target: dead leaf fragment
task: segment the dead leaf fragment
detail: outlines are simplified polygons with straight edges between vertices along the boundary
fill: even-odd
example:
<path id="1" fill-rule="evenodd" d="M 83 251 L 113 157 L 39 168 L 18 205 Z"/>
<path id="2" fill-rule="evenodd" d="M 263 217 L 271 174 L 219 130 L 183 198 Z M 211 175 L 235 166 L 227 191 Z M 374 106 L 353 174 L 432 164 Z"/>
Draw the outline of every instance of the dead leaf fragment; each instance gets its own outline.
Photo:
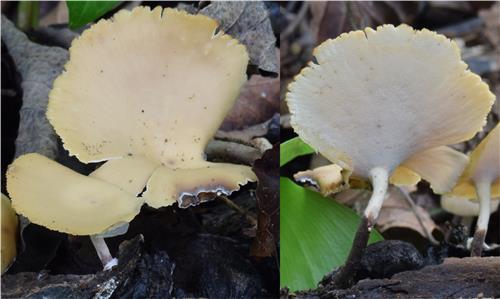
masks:
<path id="1" fill-rule="evenodd" d="M 311 23 L 311 28 L 313 33 L 317 39 L 317 45 L 329 38 L 334 38 L 344 32 L 348 32 L 352 30 L 362 29 L 366 27 L 375 27 L 384 23 L 395 24 L 403 23 L 410 24 L 416 16 L 419 10 L 420 4 L 415 2 L 366 1 L 357 2 L 339 1 L 326 1 L 324 2 L 310 2 L 312 16 Z"/>
<path id="2" fill-rule="evenodd" d="M 478 15 L 484 20 L 485 28 L 484 34 L 495 47 L 500 47 L 500 21 L 499 23 L 500 15 L 500 3 L 496 2 L 490 9 L 486 10 L 481 10 Z"/>
<path id="3" fill-rule="evenodd" d="M 385 200 L 379 215 L 377 222 L 377 226 L 380 232 L 384 232 L 392 228 L 407 228 L 415 231 L 427 239 L 427 235 L 424 229 L 431 234 L 434 230 L 438 228 L 426 210 L 419 206 L 415 206 L 415 211 L 413 211 L 411 206 L 406 200 L 403 193 L 395 187 L 390 187 L 388 191 L 388 195 Z M 415 214 L 418 213 L 422 221 L 423 227 L 419 222 Z"/>
<path id="4" fill-rule="evenodd" d="M 242 88 L 240 95 L 234 106 L 226 117 L 221 127 L 223 131 L 239 130 L 249 126 L 264 122 L 273 116 L 273 114 L 279 112 L 280 101 L 279 97 L 280 87 L 280 78 L 264 77 L 260 75 L 253 75 Z"/>
<path id="5" fill-rule="evenodd" d="M 279 62 L 275 54 L 275 47 L 276 39 L 273 32 L 268 12 L 263 2 L 212 1 L 211 4 L 201 10 L 200 13 L 218 20 L 223 31 L 242 42 L 247 48 L 249 52 L 251 64 L 258 66 L 262 70 L 275 73 L 279 73 Z"/>

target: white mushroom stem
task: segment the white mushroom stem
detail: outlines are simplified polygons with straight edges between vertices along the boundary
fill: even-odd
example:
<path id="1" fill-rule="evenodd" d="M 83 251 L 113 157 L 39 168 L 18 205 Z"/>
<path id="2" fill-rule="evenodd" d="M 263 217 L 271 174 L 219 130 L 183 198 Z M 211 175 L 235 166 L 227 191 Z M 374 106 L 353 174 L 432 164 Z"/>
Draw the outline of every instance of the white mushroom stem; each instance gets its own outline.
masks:
<path id="1" fill-rule="evenodd" d="M 388 188 L 389 178 L 389 173 L 387 169 L 383 167 L 374 167 L 369 173 L 373 188 L 372 194 L 364 213 L 357 231 L 348 257 L 345 264 L 335 276 L 333 283 L 337 288 L 348 288 L 354 283 L 354 279 L 358 272 L 361 266 L 361 260 L 364 254 L 368 241 L 370 233 L 370 230 L 374 225 L 380 211 Z"/>
<path id="2" fill-rule="evenodd" d="M 487 232 L 491 209 L 490 202 L 490 196 L 491 182 L 487 181 L 475 181 L 476 191 L 477 195 L 479 199 L 479 205 L 480 209 L 475 232 L 474 237 L 471 248 L 471 256 L 481 256 L 483 245 L 485 238 Z"/>
<path id="3" fill-rule="evenodd" d="M 109 270 L 114 266 L 118 264 L 118 260 L 115 258 L 113 258 L 106 243 L 105 242 L 104 238 L 101 236 L 90 236 L 90 238 L 95 248 L 99 258 L 103 264 L 104 270 Z"/>
<path id="4" fill-rule="evenodd" d="M 389 179 L 389 173 L 387 169 L 383 167 L 376 167 L 370 170 L 370 178 L 372 183 L 373 189 L 372 195 L 364 212 L 364 216 L 368 219 L 368 226 L 371 227 L 375 224 L 375 222 L 378 217 L 380 211 L 387 192 L 388 185 Z"/>

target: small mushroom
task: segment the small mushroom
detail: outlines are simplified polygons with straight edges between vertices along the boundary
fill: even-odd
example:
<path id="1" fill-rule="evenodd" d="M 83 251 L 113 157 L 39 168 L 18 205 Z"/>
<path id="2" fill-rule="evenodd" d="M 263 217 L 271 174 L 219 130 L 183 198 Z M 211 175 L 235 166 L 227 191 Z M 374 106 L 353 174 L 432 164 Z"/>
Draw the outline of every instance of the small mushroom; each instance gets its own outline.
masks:
<path id="1" fill-rule="evenodd" d="M 497 124 L 495 128 L 487 135 L 470 155 L 470 161 L 458 182 L 451 192 L 452 195 L 464 198 L 479 200 L 479 216 L 472 244 L 471 251 L 471 256 L 480 256 L 482 251 L 484 240 L 487 232 L 490 213 L 491 213 L 491 198 L 500 197 L 500 124 Z"/>
<path id="2" fill-rule="evenodd" d="M 1 275 L 5 272 L 14 261 L 17 253 L 16 246 L 17 242 L 18 230 L 18 218 L 15 212 L 12 208 L 10 199 L 2 193 L 1 196 L 2 200 L 1 211 L 1 236 L 0 234 L 1 242 Z"/>
<path id="3" fill-rule="evenodd" d="M 460 216 L 465 217 L 469 217 L 478 216 L 480 212 L 480 203 L 476 200 L 450 195 L 443 195 L 441 198 L 441 207 L 448 212 Z M 498 208 L 500 202 L 500 198 L 496 198 L 491 200 L 489 209 L 491 214 L 495 212 Z"/>
<path id="4" fill-rule="evenodd" d="M 12 205 L 16 212 L 27 217 L 32 222 L 54 230 L 74 235 L 92 235 L 101 233 L 119 223 L 131 221 L 139 212 L 143 200 L 123 190 L 119 187 L 90 176 L 84 176 L 41 155 L 34 153 L 19 156 L 9 167 L 7 173 L 7 189 L 12 199 Z"/>
<path id="5" fill-rule="evenodd" d="M 57 79 L 50 94 L 47 116 L 69 152 L 84 163 L 106 161 L 105 170 L 97 171 L 96 176 L 105 171 L 104 177 L 122 180 L 119 184 L 129 181 L 135 194 L 147 186 L 143 196 L 148 204 L 156 208 L 173 204 L 176 200 L 184 208 L 183 197 L 197 196 L 203 192 L 230 194 L 249 181 L 255 181 L 256 177 L 248 166 L 210 163 L 205 160 L 204 149 L 212 138 L 236 99 L 242 86 L 246 80 L 246 69 L 249 58 L 245 47 L 236 40 L 219 30 L 217 21 L 202 15 L 191 15 L 183 11 L 172 9 L 137 7 L 131 11 L 121 10 L 110 20 L 100 21 L 74 41 L 70 50 L 70 59 L 65 67 L 66 71 Z M 130 157 L 130 162 L 116 162 Z M 113 176 L 113 172 L 124 177 Z"/>
<path id="6" fill-rule="evenodd" d="M 321 193 L 326 196 L 339 192 L 343 189 L 343 184 L 345 187 L 344 177 L 342 174 L 342 168 L 335 164 L 318 167 L 312 170 L 303 171 L 299 172 L 294 175 L 294 179 L 300 183 L 309 184 L 315 189 Z"/>
<path id="7" fill-rule="evenodd" d="M 370 28 L 343 34 L 334 40 L 327 40 L 315 49 L 313 53 L 318 63 L 310 62 L 289 86 L 289 91 L 286 98 L 291 114 L 291 124 L 300 137 L 329 160 L 343 168 L 346 177 L 371 181 L 373 192 L 363 216 L 363 220 L 358 233 L 363 233 L 364 237 L 356 238 L 360 244 L 352 248 L 364 248 L 368 237 L 365 226 L 372 227 L 378 217 L 390 180 L 396 183 L 417 181 L 417 176 L 428 180 L 436 193 L 448 192 L 452 188 L 467 162 L 466 156 L 445 146 L 470 139 L 482 128 L 495 98 L 485 83 L 468 69 L 460 57 L 460 50 L 454 42 L 443 36 L 425 29 L 417 31 L 406 25 L 397 26 L 383 25 L 374 30 Z M 350 258 L 362 256 L 352 251 Z M 396 172 L 399 166 L 405 167 Z"/>

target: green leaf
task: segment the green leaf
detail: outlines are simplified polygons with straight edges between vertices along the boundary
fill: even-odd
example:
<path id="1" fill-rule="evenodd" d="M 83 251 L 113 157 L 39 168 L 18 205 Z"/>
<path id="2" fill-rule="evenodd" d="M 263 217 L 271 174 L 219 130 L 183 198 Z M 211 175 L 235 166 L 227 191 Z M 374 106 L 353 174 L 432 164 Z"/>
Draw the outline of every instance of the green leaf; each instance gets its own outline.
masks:
<path id="1" fill-rule="evenodd" d="M 350 209 L 330 199 L 322 197 L 319 193 L 300 187 L 287 178 L 280 178 L 280 287 L 287 287 L 292 291 L 315 288 L 324 275 L 336 268 L 344 264 L 352 244 L 356 230 L 360 222 L 359 216 Z M 373 229 L 368 243 L 383 240 L 382 236 Z"/>
<path id="2" fill-rule="evenodd" d="M 280 167 L 297 157 L 300 156 L 315 153 L 315 150 L 307 144 L 302 141 L 298 136 L 294 138 L 289 140 L 285 142 L 280 145 Z"/>
<path id="3" fill-rule="evenodd" d="M 69 25 L 71 29 L 78 28 L 87 24 L 94 21 L 117 6 L 121 1 L 66 1 L 67 6 L 69 11 Z"/>

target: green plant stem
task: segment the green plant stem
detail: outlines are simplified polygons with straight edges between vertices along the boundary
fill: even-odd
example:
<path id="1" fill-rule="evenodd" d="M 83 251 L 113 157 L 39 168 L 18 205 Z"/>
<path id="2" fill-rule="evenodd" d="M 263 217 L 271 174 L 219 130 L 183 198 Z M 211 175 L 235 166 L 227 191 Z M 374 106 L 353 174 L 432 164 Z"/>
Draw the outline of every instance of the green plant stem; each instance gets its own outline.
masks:
<path id="1" fill-rule="evenodd" d="M 18 3 L 17 19 L 16 26 L 22 30 L 27 31 L 32 28 L 36 28 L 38 26 L 39 16 L 39 1 L 22 1 Z"/>

